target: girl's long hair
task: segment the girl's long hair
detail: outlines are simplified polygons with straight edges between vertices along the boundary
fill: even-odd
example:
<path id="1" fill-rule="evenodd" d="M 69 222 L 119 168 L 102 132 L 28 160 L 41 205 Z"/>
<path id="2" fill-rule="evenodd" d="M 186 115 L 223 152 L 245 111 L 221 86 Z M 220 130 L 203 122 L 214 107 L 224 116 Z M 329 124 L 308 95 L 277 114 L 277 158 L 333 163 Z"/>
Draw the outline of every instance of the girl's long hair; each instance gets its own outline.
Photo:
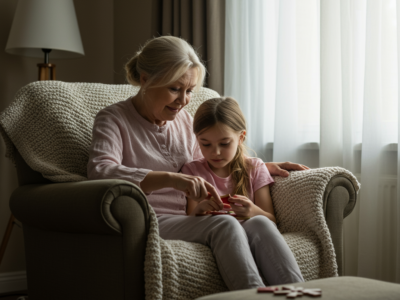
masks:
<path id="1" fill-rule="evenodd" d="M 194 117 L 193 129 L 196 136 L 208 129 L 219 123 L 226 125 L 237 132 L 241 132 L 246 131 L 246 121 L 238 103 L 236 100 L 230 97 L 222 97 L 208 100 L 202 103 L 199 107 Z M 251 167 L 246 161 L 247 151 L 244 141 L 239 145 L 235 156 L 229 164 L 229 171 L 235 184 L 234 194 L 243 195 L 248 197 L 249 172 Z"/>

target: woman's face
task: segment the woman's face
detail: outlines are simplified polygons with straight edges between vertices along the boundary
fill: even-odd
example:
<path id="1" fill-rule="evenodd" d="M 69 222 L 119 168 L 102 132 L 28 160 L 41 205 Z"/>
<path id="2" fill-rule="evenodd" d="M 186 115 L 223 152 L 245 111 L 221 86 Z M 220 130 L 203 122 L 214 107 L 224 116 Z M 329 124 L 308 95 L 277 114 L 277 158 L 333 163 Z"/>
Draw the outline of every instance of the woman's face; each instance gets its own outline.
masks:
<path id="1" fill-rule="evenodd" d="M 146 118 L 151 122 L 161 126 L 165 124 L 165 121 L 173 121 L 183 107 L 184 107 L 190 102 L 191 96 L 197 82 L 197 69 L 192 68 L 187 71 L 180 79 L 167 86 L 163 87 L 150 88 L 145 91 L 144 98 L 144 104 L 146 107 Z"/>

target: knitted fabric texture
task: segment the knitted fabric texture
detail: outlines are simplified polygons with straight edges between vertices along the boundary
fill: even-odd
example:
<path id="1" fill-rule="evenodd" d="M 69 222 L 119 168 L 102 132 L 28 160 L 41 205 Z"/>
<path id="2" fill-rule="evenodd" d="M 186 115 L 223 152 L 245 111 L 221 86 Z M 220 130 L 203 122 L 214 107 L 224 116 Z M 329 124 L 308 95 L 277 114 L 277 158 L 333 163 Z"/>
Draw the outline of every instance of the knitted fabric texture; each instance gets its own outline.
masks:
<path id="1" fill-rule="evenodd" d="M 0 114 L 0 130 L 6 145 L 6 156 L 15 162 L 15 154 L 17 150 L 32 169 L 54 182 L 62 182 L 87 180 L 86 169 L 94 119 L 98 111 L 114 103 L 124 100 L 138 92 L 138 88 L 128 85 L 114 85 L 91 83 L 68 83 L 57 81 L 43 81 L 32 83 L 21 89 L 9 107 Z M 359 184 L 354 176 L 343 168 L 323 168 L 299 172 L 291 172 L 288 178 L 275 177 L 275 183 L 270 187 L 279 228 L 295 257 L 305 280 L 333 276 L 337 276 L 337 268 L 332 240 L 324 218 L 322 204 L 325 188 L 333 176 L 341 175 L 349 179 L 358 192 Z M 220 275 L 211 250 L 203 245 L 181 241 L 164 240 L 159 237 L 157 217 L 150 206 L 150 229 L 147 242 L 145 258 L 145 281 L 146 299 L 191 299 L 228 290 Z M 219 96 L 216 92 L 203 87 L 199 92 L 194 94 L 190 103 L 185 109 L 193 116 L 198 106 L 205 100 Z"/>
<path id="2" fill-rule="evenodd" d="M 129 97 L 137 94 L 139 88 L 128 85 L 115 85 L 92 83 L 67 83 L 59 81 L 38 81 L 27 85 L 18 92 L 14 100 L 0 115 L 0 130 L 6 145 L 6 156 L 15 162 L 15 154 L 17 149 L 28 165 L 34 170 L 39 172 L 46 178 L 54 182 L 69 182 L 87 180 L 87 164 L 89 157 L 88 150 L 91 143 L 93 125 L 96 114 L 102 109 L 114 103 L 125 100 Z M 205 100 L 219 96 L 217 92 L 206 88 L 201 88 L 198 92 L 194 93 L 190 104 L 184 108 L 193 115 L 199 104 Z"/>

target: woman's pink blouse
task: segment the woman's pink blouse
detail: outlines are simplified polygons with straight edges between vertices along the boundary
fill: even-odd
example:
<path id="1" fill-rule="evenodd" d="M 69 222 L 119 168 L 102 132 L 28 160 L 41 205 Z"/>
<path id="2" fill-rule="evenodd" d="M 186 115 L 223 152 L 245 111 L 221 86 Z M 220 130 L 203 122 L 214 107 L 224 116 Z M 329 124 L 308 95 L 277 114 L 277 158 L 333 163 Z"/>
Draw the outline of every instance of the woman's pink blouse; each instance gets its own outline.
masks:
<path id="1" fill-rule="evenodd" d="M 87 168 L 88 179 L 121 179 L 129 181 L 140 187 L 140 183 L 150 171 L 178 172 L 185 163 L 201 157 L 202 155 L 195 137 L 192 131 L 192 118 L 187 111 L 181 110 L 173 121 L 169 121 L 162 127 L 151 123 L 142 117 L 136 110 L 132 103 L 131 98 L 114 104 L 103 109 L 96 116 L 93 128 L 91 145 L 89 149 L 89 160 Z M 147 194 L 147 198 L 157 215 L 168 214 L 186 214 L 186 198 L 183 192 L 170 188 L 164 188 Z"/>

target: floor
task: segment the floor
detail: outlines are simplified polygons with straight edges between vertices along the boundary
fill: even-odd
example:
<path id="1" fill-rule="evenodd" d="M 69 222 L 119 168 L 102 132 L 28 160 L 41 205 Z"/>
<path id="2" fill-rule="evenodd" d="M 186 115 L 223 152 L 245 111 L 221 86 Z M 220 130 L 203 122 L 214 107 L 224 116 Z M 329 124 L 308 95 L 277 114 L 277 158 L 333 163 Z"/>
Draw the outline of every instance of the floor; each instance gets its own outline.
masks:
<path id="1" fill-rule="evenodd" d="M 27 292 L 26 290 L 24 291 L 20 291 L 8 293 L 0 294 L 0 300 L 17 300 L 19 297 L 20 299 L 18 300 L 29 300 L 29 297 L 27 296 Z M 24 296 L 26 297 L 23 297 Z"/>

